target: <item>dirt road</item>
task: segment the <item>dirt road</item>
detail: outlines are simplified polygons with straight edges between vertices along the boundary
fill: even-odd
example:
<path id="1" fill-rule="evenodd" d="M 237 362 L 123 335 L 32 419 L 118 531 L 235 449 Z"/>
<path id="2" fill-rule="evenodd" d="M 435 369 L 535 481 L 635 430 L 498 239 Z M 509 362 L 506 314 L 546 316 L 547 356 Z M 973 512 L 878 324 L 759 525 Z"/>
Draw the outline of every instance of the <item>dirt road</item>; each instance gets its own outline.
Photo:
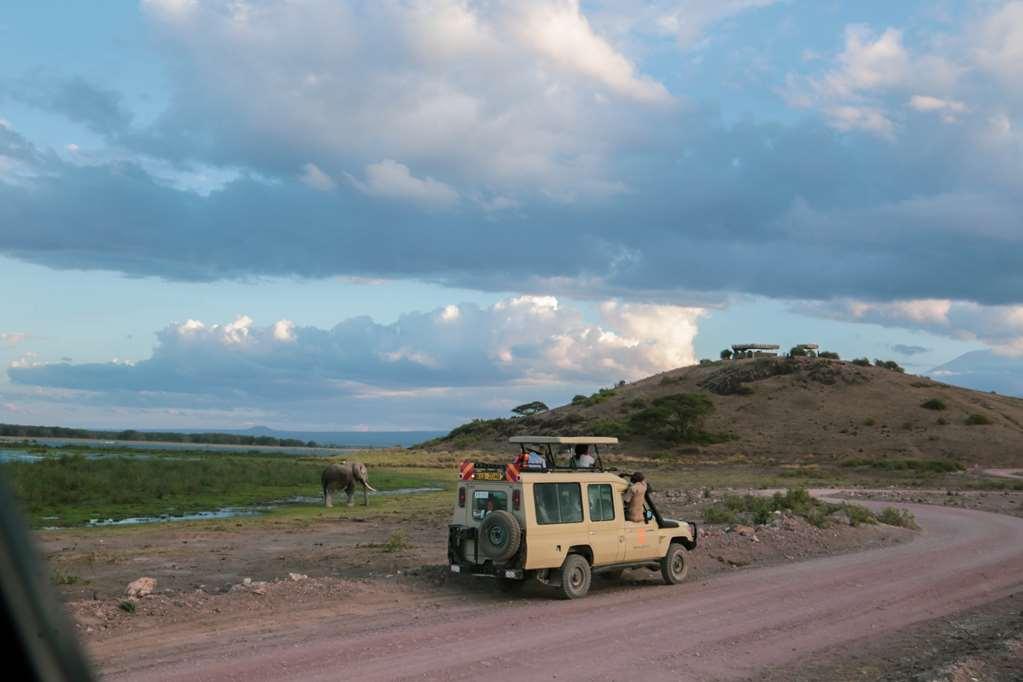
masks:
<path id="1" fill-rule="evenodd" d="M 892 547 L 749 571 L 673 587 L 649 586 L 607 591 L 571 603 L 540 596 L 515 600 L 423 600 L 367 610 L 335 603 L 273 623 L 230 620 L 142 632 L 96 644 L 93 651 L 107 679 L 157 680 L 394 679 L 595 679 L 702 680 L 748 678 L 769 666 L 791 664 L 829 646 L 880 637 L 908 626 L 1012 595 L 1023 587 L 1023 519 L 971 510 L 902 504 L 913 512 L 924 531 L 916 540 Z"/>

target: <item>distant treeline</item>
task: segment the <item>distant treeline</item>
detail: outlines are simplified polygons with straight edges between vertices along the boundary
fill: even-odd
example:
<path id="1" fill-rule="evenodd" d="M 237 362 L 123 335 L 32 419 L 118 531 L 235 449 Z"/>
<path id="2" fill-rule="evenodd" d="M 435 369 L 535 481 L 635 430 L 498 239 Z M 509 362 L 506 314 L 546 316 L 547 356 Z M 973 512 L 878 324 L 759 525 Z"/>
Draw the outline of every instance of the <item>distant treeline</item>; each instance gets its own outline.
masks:
<path id="1" fill-rule="evenodd" d="M 0 436 L 24 438 L 69 438 L 126 441 L 144 441 L 209 444 L 302 447 L 318 447 L 315 441 L 304 441 L 297 439 L 225 433 L 200 433 L 146 432 L 133 430 L 115 431 L 105 431 L 49 426 L 40 426 L 0 424 Z"/>

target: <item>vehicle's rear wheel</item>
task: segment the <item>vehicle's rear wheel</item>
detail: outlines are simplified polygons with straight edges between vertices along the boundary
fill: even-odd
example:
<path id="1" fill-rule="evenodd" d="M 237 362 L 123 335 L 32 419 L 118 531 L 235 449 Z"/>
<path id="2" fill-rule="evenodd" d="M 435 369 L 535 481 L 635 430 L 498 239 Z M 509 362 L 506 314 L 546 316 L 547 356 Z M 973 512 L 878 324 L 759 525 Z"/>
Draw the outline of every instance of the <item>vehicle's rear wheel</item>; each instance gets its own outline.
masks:
<path id="1" fill-rule="evenodd" d="M 507 511 L 497 510 L 488 514 L 479 528 L 478 535 L 479 549 L 483 555 L 496 561 L 505 561 L 515 555 L 521 545 L 521 526 L 517 518 Z"/>
<path id="2" fill-rule="evenodd" d="M 668 551 L 661 561 L 661 572 L 665 583 L 671 585 L 677 584 L 686 578 L 688 570 L 688 562 L 685 555 L 685 551 L 681 544 L 677 543 L 672 543 Z"/>
<path id="3" fill-rule="evenodd" d="M 569 599 L 575 599 L 583 597 L 587 594 L 591 584 L 592 575 L 590 565 L 584 557 L 578 554 L 571 554 L 566 557 L 561 570 L 561 589 L 563 596 Z"/>

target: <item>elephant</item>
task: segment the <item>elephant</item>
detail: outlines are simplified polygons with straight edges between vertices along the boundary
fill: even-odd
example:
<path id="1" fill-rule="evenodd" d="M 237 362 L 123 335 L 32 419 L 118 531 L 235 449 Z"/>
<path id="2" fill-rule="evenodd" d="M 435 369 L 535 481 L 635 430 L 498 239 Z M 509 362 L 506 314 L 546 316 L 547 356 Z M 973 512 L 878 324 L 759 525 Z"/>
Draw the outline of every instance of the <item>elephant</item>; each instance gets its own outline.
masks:
<path id="1" fill-rule="evenodd" d="M 368 506 L 368 491 L 377 492 L 368 482 L 368 474 L 366 466 L 359 462 L 353 461 L 340 464 L 330 464 L 323 472 L 321 477 L 325 506 L 333 507 L 332 492 L 344 488 L 347 498 L 347 506 L 353 506 L 353 495 L 356 482 L 362 483 L 364 498 L 364 505 Z"/>

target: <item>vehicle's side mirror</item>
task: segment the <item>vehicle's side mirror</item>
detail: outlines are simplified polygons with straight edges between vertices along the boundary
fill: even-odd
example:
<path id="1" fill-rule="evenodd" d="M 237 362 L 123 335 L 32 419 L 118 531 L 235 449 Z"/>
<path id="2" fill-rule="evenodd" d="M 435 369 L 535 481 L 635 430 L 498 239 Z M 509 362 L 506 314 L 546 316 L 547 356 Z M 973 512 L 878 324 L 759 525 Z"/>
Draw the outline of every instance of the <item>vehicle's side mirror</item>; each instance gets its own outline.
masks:
<path id="1" fill-rule="evenodd" d="M 645 510 L 644 511 L 644 518 L 646 522 L 647 522 L 651 521 L 654 517 L 653 513 L 651 510 L 647 509 Z"/>

